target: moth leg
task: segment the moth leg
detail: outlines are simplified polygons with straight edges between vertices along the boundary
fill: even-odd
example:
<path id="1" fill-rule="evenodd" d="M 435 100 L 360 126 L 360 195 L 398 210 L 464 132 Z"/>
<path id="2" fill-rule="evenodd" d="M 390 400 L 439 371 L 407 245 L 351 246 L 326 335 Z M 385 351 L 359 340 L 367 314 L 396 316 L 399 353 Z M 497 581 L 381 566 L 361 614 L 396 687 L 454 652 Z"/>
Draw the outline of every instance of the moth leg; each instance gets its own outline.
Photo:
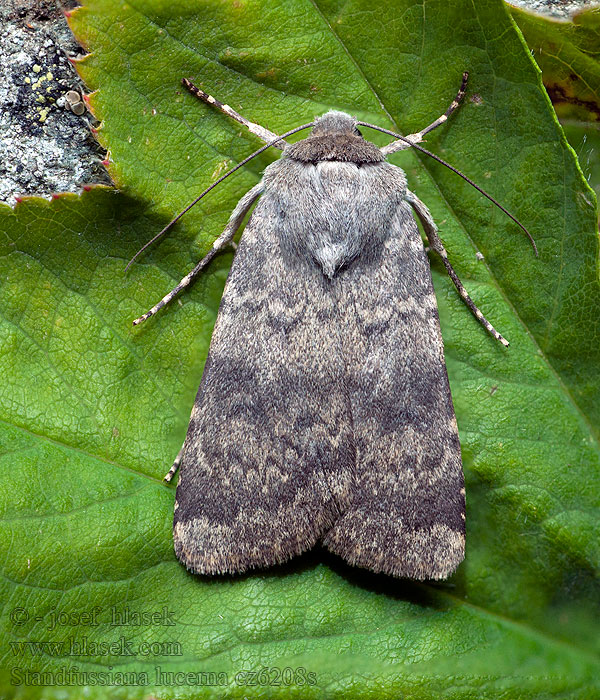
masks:
<path id="1" fill-rule="evenodd" d="M 438 230 L 430 212 L 424 203 L 413 193 L 407 190 L 406 199 L 411 205 L 422 223 L 424 229 L 431 248 L 437 252 L 440 256 L 448 274 L 466 304 L 479 321 L 493 337 L 501 342 L 504 346 L 508 346 L 509 342 L 499 333 L 492 326 L 472 300 L 448 260 L 447 252 L 444 247 L 442 242 L 438 235 Z"/>
<path id="2" fill-rule="evenodd" d="M 179 468 L 182 459 L 185 442 L 184 442 L 173 463 L 169 471 L 163 478 L 165 482 L 169 483 Z"/>
<path id="3" fill-rule="evenodd" d="M 244 126 L 252 133 L 259 137 L 263 142 L 268 143 L 278 138 L 278 135 L 257 124 L 250 122 L 228 105 L 221 102 L 196 86 L 190 80 L 183 78 L 182 83 L 187 89 L 200 100 L 215 107 L 225 114 Z M 282 150 L 287 143 L 283 140 L 270 144 L 275 148 Z"/>
<path id="4" fill-rule="evenodd" d="M 416 133 L 407 135 L 405 138 L 414 143 L 420 143 L 425 135 L 445 122 L 449 117 L 459 106 L 466 91 L 466 87 L 469 73 L 464 71 L 460 88 L 455 98 L 450 105 L 446 112 L 429 125 L 422 130 Z M 392 153 L 410 148 L 410 144 L 406 143 L 405 141 L 397 140 L 380 149 L 383 155 L 387 156 Z"/>
<path id="5" fill-rule="evenodd" d="M 198 275 L 223 247 L 230 243 L 248 211 L 254 202 L 264 190 L 264 185 L 261 181 L 241 198 L 232 213 L 223 233 L 215 240 L 211 249 L 192 271 L 185 276 L 174 289 L 170 291 L 167 295 L 145 314 L 133 321 L 133 325 L 138 325 L 154 314 L 173 299 L 178 293 L 191 284 Z"/>

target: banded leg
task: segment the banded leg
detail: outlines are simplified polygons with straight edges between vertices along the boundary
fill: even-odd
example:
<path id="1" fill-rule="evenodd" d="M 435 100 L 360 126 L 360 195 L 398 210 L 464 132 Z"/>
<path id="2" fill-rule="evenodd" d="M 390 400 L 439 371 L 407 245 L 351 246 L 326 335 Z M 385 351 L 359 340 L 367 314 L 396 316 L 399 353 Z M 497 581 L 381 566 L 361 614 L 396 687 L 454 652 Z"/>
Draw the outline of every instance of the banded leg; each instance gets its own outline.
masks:
<path id="1" fill-rule="evenodd" d="M 225 114 L 244 126 L 252 133 L 266 143 L 268 143 L 278 138 L 278 135 L 259 125 L 251 122 L 246 119 L 234 110 L 228 105 L 222 103 L 212 96 L 194 85 L 190 80 L 183 78 L 182 83 L 189 91 L 199 99 L 204 102 L 215 107 Z M 274 147 L 283 150 L 286 144 L 283 140 L 271 145 Z"/>
<path id="2" fill-rule="evenodd" d="M 182 458 L 185 442 L 184 442 L 174 461 L 174 462 L 169 471 L 163 478 L 165 482 L 169 483 L 179 468 Z"/>
<path id="3" fill-rule="evenodd" d="M 416 133 L 407 135 L 406 138 L 410 140 L 414 143 L 420 143 L 425 135 L 446 121 L 449 117 L 458 107 L 466 91 L 466 87 L 469 73 L 464 71 L 460 88 L 454 100 L 444 114 L 439 117 L 433 122 L 422 130 Z M 385 156 L 398 151 L 410 148 L 410 145 L 404 141 L 397 140 L 380 149 Z"/>
<path id="4" fill-rule="evenodd" d="M 448 274 L 466 304 L 478 320 L 494 338 L 500 341 L 504 346 L 508 346 L 509 342 L 499 333 L 492 326 L 472 300 L 448 260 L 447 253 L 440 238 L 439 239 L 437 227 L 427 207 L 415 194 L 407 190 L 406 199 L 411 205 L 422 223 L 431 248 L 437 252 L 440 256 Z"/>
<path id="5" fill-rule="evenodd" d="M 230 243 L 248 211 L 254 202 L 264 190 L 264 185 L 261 181 L 241 198 L 232 213 L 223 233 L 215 240 L 211 249 L 192 271 L 185 276 L 174 289 L 170 291 L 167 295 L 145 314 L 132 322 L 134 326 L 140 324 L 170 302 L 178 293 L 191 284 L 198 275 L 223 247 Z"/>

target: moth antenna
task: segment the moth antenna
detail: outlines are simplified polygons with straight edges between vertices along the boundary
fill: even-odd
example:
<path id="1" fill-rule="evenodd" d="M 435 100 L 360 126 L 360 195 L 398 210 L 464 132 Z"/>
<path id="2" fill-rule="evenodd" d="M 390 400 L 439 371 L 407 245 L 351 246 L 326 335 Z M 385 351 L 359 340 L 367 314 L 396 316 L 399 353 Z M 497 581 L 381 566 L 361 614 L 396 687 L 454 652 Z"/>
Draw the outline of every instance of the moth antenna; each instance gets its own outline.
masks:
<path id="1" fill-rule="evenodd" d="M 532 236 L 523 224 L 496 200 L 467 176 L 450 164 L 438 156 L 401 135 L 381 127 L 366 122 L 358 121 L 357 125 L 368 127 L 390 135 L 407 143 L 412 147 L 422 152 L 440 163 L 461 177 L 473 187 L 487 198 L 501 210 L 523 230 L 529 239 L 533 247 L 536 257 L 539 257 L 537 246 Z"/>
<path id="2" fill-rule="evenodd" d="M 136 253 L 127 264 L 125 271 L 127 271 L 140 254 L 160 238 L 186 213 L 208 193 L 225 179 L 242 167 L 252 159 L 279 141 L 304 129 L 314 126 L 314 121 L 295 128 L 286 132 L 263 146 L 247 157 L 219 178 L 207 188 L 183 210 L 174 218 L 157 234 L 141 248 Z"/>

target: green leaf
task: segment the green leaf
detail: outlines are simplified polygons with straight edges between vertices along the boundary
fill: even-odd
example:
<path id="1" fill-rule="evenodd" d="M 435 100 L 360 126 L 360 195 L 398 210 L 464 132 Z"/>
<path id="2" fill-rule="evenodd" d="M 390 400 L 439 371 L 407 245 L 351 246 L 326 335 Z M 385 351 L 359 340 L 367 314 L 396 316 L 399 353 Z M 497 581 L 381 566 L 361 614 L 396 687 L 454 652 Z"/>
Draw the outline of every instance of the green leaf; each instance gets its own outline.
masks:
<path id="1" fill-rule="evenodd" d="M 1 345 L 0 434 L 6 476 L 0 500 L 2 549 L 1 694 L 7 697 L 169 698 L 589 698 L 599 696 L 598 589 L 599 386 L 598 255 L 594 199 L 562 134 L 532 59 L 499 0 L 474 3 L 293 0 L 184 2 L 90 0 L 70 17 L 73 28 L 92 53 L 79 66 L 94 95 L 91 100 L 121 193 L 102 188 L 52 201 L 26 200 L 13 211 L 1 207 Z M 139 328 L 130 325 L 181 278 L 221 231 L 232 208 L 276 153 L 262 155 L 204 199 L 164 242 L 148 251 L 126 276 L 122 268 L 134 252 L 202 189 L 259 145 L 257 139 L 181 90 L 180 77 L 190 77 L 253 120 L 279 133 L 334 107 L 406 133 L 424 126 L 447 109 L 465 69 L 470 71 L 469 93 L 462 107 L 426 144 L 486 188 L 527 225 L 541 250 L 539 260 L 518 228 L 454 174 L 412 153 L 394 157 L 437 220 L 451 260 L 475 301 L 512 344 L 507 351 L 485 334 L 432 258 L 467 483 L 467 557 L 450 582 L 433 586 L 372 575 L 317 550 L 284 566 L 240 577 L 203 578 L 189 575 L 173 556 L 171 529 L 174 489 L 160 483 L 183 438 L 231 256 L 222 255 L 182 299 Z M 106 687 L 122 678 L 67 674 L 75 666 L 79 674 L 136 673 L 125 688 Z M 126 613 L 140 625 L 116 626 Z M 19 645 L 52 641 L 61 647 Z"/>
<path id="2" fill-rule="evenodd" d="M 569 142 L 577 154 L 578 161 L 589 184 L 594 191 L 597 199 L 600 195 L 600 126 L 598 123 L 580 122 L 570 120 L 562 122 L 562 127 Z"/>
<path id="3" fill-rule="evenodd" d="M 571 21 L 559 21 L 527 12 L 509 5 L 511 14 L 521 30 L 543 74 L 544 84 L 561 119 L 575 119 L 585 121 L 600 121 L 600 10 L 596 8 L 585 10 L 574 15 Z"/>

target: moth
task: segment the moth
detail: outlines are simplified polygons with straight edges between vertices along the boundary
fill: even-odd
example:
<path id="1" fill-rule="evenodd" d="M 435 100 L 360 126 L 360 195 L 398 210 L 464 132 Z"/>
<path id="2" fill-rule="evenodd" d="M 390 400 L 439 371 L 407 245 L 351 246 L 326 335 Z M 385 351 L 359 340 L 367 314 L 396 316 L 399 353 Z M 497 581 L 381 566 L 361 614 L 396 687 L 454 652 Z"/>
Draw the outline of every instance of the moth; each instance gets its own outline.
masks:
<path id="1" fill-rule="evenodd" d="M 429 210 L 409 188 L 403 170 L 385 161 L 389 154 L 412 146 L 445 163 L 418 145 L 426 134 L 446 121 L 465 95 L 468 73 L 464 73 L 459 93 L 445 113 L 421 131 L 405 137 L 334 110 L 280 136 L 250 121 L 184 79 L 184 84 L 196 96 L 249 128 L 267 144 L 216 181 L 149 243 L 153 242 L 214 186 L 271 145 L 284 150 L 281 158 L 265 168 L 263 179 L 239 200 L 225 229 L 199 264 L 163 299 L 133 324 L 146 320 L 192 282 L 213 257 L 230 242 L 253 204 L 259 199 L 243 233 L 227 281 L 184 444 L 165 480 L 169 481 L 179 468 L 173 527 L 176 556 L 190 571 L 201 574 L 237 573 L 281 563 L 319 543 L 353 565 L 395 576 L 421 580 L 447 578 L 465 557 L 465 492 L 458 432 L 445 363 L 437 308 L 428 260 L 414 214 L 420 219 L 431 249 L 437 252 L 462 299 L 492 336 L 508 346 L 471 300 L 451 265 Z M 358 127 L 374 128 L 397 138 L 383 149 L 364 139 Z M 309 137 L 289 145 L 284 138 L 312 126 Z M 492 202 L 499 204 L 459 172 Z"/>

